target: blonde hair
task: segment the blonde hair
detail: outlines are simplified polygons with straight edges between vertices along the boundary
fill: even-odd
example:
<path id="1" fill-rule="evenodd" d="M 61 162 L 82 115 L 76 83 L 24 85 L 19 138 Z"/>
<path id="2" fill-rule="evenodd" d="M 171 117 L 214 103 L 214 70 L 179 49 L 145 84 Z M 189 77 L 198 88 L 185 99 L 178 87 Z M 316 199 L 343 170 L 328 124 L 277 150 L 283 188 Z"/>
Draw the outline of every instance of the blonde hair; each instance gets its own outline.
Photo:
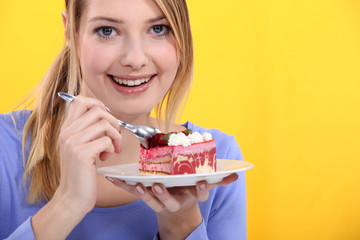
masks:
<path id="1" fill-rule="evenodd" d="M 67 21 L 70 39 L 53 63 L 41 83 L 41 91 L 38 97 L 38 100 L 24 128 L 23 143 L 23 151 L 25 170 L 23 178 L 25 183 L 29 179 L 29 189 L 27 201 L 32 204 L 50 200 L 58 187 L 60 180 L 60 161 L 58 141 L 60 130 L 66 114 L 66 103 L 57 96 L 57 92 L 67 92 L 74 95 L 78 95 L 80 91 L 80 82 L 82 78 L 80 65 L 76 49 L 77 35 L 79 28 L 81 15 L 86 7 L 83 0 L 65 0 L 68 17 Z M 167 93 L 155 108 L 157 118 L 161 119 L 164 114 L 165 124 L 167 128 L 174 123 L 176 117 L 179 113 L 179 109 L 184 99 L 186 100 L 192 79 L 193 65 L 193 46 L 188 12 L 185 0 L 155 0 L 165 15 L 169 22 L 175 38 L 178 55 L 179 64 L 177 73 L 172 85 Z M 28 161 L 25 160 L 25 145 L 27 137 L 31 137 L 31 146 Z"/>

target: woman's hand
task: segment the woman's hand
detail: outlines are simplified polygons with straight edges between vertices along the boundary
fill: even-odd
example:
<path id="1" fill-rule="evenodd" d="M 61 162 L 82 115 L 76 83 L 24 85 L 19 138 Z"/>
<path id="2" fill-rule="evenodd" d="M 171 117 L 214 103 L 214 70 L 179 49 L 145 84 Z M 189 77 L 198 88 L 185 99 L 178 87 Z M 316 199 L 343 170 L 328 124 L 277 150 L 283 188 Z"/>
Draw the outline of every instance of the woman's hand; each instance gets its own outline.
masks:
<path id="1" fill-rule="evenodd" d="M 96 203 L 97 193 L 97 185 L 96 162 L 98 158 L 105 160 L 112 153 L 119 153 L 121 150 L 121 139 L 120 128 L 115 118 L 109 113 L 101 102 L 95 99 L 78 96 L 70 105 L 69 111 L 61 129 L 59 139 L 60 153 L 61 175 L 60 184 L 53 197 L 43 208 L 32 217 L 32 225 L 36 239 L 65 239 L 68 235 L 87 213 L 92 210 Z"/>
<path id="2" fill-rule="evenodd" d="M 115 185 L 124 189 L 131 193 L 138 195 L 141 199 L 157 213 L 159 232 L 161 239 L 184 239 L 197 227 L 201 224 L 202 218 L 198 204 L 198 201 L 206 201 L 209 196 L 209 191 L 213 188 L 219 186 L 226 186 L 237 180 L 238 175 L 235 173 L 223 179 L 220 183 L 209 184 L 205 181 L 200 182 L 195 186 L 166 188 L 160 184 L 155 184 L 151 187 L 146 188 L 140 184 L 132 185 L 127 185 L 124 181 L 117 179 L 110 179 Z"/>
<path id="3" fill-rule="evenodd" d="M 67 117 L 61 129 L 59 140 L 61 164 L 61 179 L 59 189 L 60 193 L 65 194 L 71 198 L 74 204 L 78 204 L 86 213 L 92 209 L 95 205 L 97 192 L 96 165 L 96 159 L 106 160 L 110 153 L 120 153 L 121 149 L 121 140 L 120 127 L 116 119 L 107 111 L 105 105 L 98 100 L 79 96 L 71 103 Z"/>

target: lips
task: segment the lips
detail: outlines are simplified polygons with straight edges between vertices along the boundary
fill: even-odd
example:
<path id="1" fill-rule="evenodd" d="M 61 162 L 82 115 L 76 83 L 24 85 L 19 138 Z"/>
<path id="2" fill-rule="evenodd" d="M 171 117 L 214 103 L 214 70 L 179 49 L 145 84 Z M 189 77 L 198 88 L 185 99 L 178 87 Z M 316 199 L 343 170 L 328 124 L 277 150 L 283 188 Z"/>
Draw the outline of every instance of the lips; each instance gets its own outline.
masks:
<path id="1" fill-rule="evenodd" d="M 134 94 L 143 92 L 150 87 L 153 80 L 156 76 L 157 75 L 153 75 L 133 76 L 118 76 L 108 75 L 116 90 L 122 93 L 129 94 Z"/>

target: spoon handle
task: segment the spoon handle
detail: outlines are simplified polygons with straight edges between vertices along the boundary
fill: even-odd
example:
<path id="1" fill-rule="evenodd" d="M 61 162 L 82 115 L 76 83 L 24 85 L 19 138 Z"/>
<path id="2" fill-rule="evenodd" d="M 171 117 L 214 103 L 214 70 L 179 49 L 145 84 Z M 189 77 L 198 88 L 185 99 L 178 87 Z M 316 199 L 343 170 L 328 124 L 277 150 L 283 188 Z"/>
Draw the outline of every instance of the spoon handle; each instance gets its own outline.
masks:
<path id="1" fill-rule="evenodd" d="M 60 97 L 66 101 L 70 103 L 71 102 L 75 99 L 75 97 L 69 94 L 63 92 L 59 92 L 58 95 Z"/>
<path id="2" fill-rule="evenodd" d="M 131 131 L 132 132 L 134 132 L 134 126 L 130 124 L 128 124 L 120 120 L 118 120 L 119 125 Z"/>

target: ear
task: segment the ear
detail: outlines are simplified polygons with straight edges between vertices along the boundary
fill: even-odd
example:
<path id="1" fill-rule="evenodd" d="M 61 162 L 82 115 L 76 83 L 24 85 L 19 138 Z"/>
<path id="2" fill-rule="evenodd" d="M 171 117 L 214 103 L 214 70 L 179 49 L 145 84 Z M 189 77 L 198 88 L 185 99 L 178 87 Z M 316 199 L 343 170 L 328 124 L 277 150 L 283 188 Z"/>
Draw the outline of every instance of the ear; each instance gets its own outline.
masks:
<path id="1" fill-rule="evenodd" d="M 63 11 L 62 14 L 62 19 L 65 31 L 65 33 L 64 33 L 66 41 L 69 42 L 70 38 L 70 31 L 68 25 L 68 16 L 66 11 Z"/>

